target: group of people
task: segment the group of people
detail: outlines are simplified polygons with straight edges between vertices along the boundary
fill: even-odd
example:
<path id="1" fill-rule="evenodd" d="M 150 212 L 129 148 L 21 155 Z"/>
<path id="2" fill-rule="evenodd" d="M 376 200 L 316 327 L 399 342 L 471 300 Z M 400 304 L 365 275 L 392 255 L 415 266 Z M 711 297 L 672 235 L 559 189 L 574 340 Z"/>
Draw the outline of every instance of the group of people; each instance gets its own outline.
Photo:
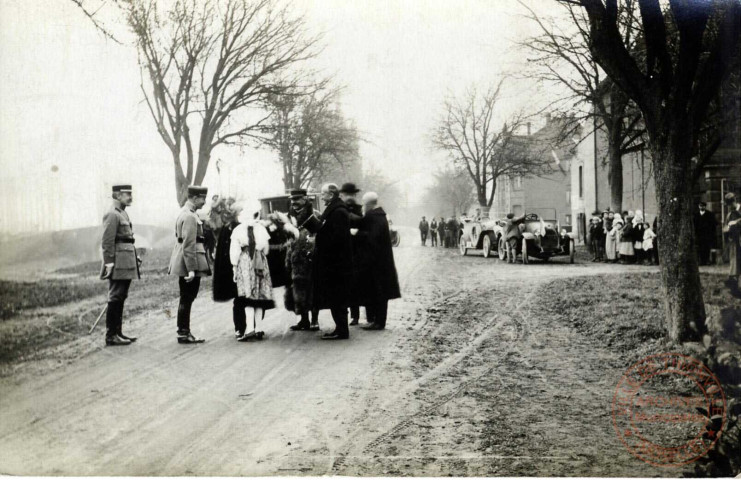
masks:
<path id="1" fill-rule="evenodd" d="M 641 210 L 631 211 L 626 211 L 619 213 L 607 208 L 604 212 L 594 211 L 590 220 L 588 235 L 590 249 L 593 256 L 592 261 L 613 263 L 654 265 L 658 263 L 658 245 L 656 232 L 658 217 L 654 218 L 653 225 L 646 222 Z"/>
<path id="2" fill-rule="evenodd" d="M 431 246 L 438 246 L 448 248 L 453 248 L 457 247 L 457 240 L 461 225 L 454 217 L 449 217 L 447 220 L 442 217 L 433 217 L 429 223 L 424 215 L 418 225 L 422 246 L 426 246 L 427 239 L 429 238 L 431 242 Z"/>
<path id="3" fill-rule="evenodd" d="M 168 273 L 178 277 L 179 299 L 177 318 L 177 342 L 184 344 L 204 343 L 203 339 L 194 336 L 190 327 L 191 308 L 200 290 L 201 278 L 213 275 L 213 300 L 231 301 L 235 337 L 242 342 L 266 339 L 262 326 L 266 311 L 275 307 L 273 288 L 285 286 L 284 307 L 300 316 L 300 322 L 290 327 L 294 332 L 319 330 L 317 318 L 319 310 L 330 309 L 336 329 L 321 336 L 326 340 L 349 339 L 349 325 L 358 325 L 360 306 L 365 307 L 368 324 L 362 327 L 368 330 L 383 330 L 386 324 L 388 301 L 401 296 L 391 243 L 388 221 L 375 192 L 367 192 L 358 204 L 359 189 L 350 182 L 340 188 L 330 182 L 323 186 L 320 195 L 325 207 L 322 213 L 315 211 L 306 190 L 300 189 L 291 190 L 289 213 L 274 212 L 261 219 L 262 208 L 259 202 L 245 204 L 215 199 L 208 221 L 201 220 L 197 213 L 206 203 L 207 187 L 188 186 L 187 200 L 176 220 L 175 229 L 176 243 L 171 256 Z M 103 262 L 101 278 L 109 281 L 106 345 L 128 345 L 137 339 L 122 333 L 122 315 L 131 280 L 140 278 L 140 260 L 136 253 L 133 226 L 125 210 L 132 202 L 132 185 L 115 185 L 112 192 L 113 206 L 105 216 L 102 242 Z M 207 246 L 209 229 L 213 234 L 213 252 Z M 348 325 L 348 308 L 352 321 Z"/>

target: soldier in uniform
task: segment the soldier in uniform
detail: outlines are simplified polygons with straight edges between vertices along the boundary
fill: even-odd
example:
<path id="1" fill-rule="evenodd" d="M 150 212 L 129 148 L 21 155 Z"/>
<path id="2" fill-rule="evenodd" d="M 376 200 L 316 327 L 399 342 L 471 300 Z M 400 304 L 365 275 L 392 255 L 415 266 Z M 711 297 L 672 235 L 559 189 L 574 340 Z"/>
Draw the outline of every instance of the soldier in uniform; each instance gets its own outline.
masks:
<path id="1" fill-rule="evenodd" d="M 131 279 L 140 279 L 139 268 L 140 260 L 137 255 L 134 245 L 134 237 L 132 225 L 125 208 L 132 204 L 132 185 L 114 185 L 112 189 L 113 205 L 103 218 L 103 233 L 102 238 L 103 264 L 101 272 L 101 279 L 108 280 L 109 284 L 108 304 L 106 318 L 106 346 L 128 345 L 137 338 L 125 336 L 122 332 L 122 318 L 124 303 L 128 295 Z"/>
<path id="2" fill-rule="evenodd" d="M 202 343 L 206 340 L 195 338 L 190 331 L 190 317 L 191 307 L 198 294 L 201 276 L 211 276 L 211 268 L 205 248 L 204 228 L 196 212 L 205 205 L 207 188 L 199 186 L 188 186 L 188 199 L 180 212 L 176 222 L 175 233 L 177 240 L 170 261 L 168 273 L 179 277 L 179 283 L 180 299 L 177 318 L 177 328 L 178 342 L 186 344 L 197 343 Z"/>

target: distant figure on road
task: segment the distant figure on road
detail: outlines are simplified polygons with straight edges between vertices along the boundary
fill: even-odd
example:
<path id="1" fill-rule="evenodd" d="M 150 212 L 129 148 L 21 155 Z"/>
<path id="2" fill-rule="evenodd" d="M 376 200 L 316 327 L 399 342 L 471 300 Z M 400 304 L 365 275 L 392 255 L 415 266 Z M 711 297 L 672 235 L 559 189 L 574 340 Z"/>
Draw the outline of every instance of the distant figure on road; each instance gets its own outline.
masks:
<path id="1" fill-rule="evenodd" d="M 359 225 L 357 236 L 366 240 L 365 244 L 369 250 L 370 258 L 370 268 L 367 274 L 361 277 L 359 286 L 363 304 L 365 305 L 368 324 L 361 327 L 367 330 L 384 330 L 386 323 L 389 300 L 401 297 L 397 273 L 394 260 L 388 223 L 385 211 L 378 204 L 378 195 L 373 192 L 368 192 L 363 197 L 365 214 Z"/>
<path id="2" fill-rule="evenodd" d="M 438 245 L 438 231 L 439 225 L 438 221 L 436 217 L 433 217 L 431 222 L 430 223 L 430 232 L 431 246 L 435 247 L 436 246 Z"/>
<path id="3" fill-rule="evenodd" d="M 358 204 L 356 197 L 361 190 L 353 183 L 343 183 L 340 189 L 340 199 L 347 205 L 350 220 L 353 261 L 353 279 L 351 287 L 351 297 L 350 314 L 351 320 L 350 325 L 357 325 L 359 321 L 359 310 L 360 304 L 358 298 L 358 291 L 357 286 L 359 277 L 366 274 L 369 267 L 367 249 L 363 240 L 355 235 L 357 228 L 357 224 L 362 220 L 363 212 L 362 206 Z"/>
<path id="4" fill-rule="evenodd" d="M 177 317 L 177 335 L 178 343 L 187 344 L 202 343 L 206 340 L 195 338 L 190 331 L 190 315 L 192 304 L 198 295 L 201 277 L 211 275 L 211 268 L 204 244 L 205 240 L 203 227 L 196 213 L 206 202 L 207 188 L 199 186 L 188 186 L 188 198 L 176 221 L 175 232 L 177 242 L 174 247 L 169 266 L 168 273 L 179 277 L 179 284 L 180 298 Z"/>
<path id="5" fill-rule="evenodd" d="M 456 248 L 458 244 L 458 238 L 459 224 L 455 218 L 451 216 L 447 221 L 446 230 L 446 236 L 448 240 L 448 248 Z"/>
<path id="6" fill-rule="evenodd" d="M 708 265 L 710 262 L 710 250 L 715 247 L 715 241 L 717 224 L 714 213 L 706 209 L 706 202 L 699 202 L 697 211 L 694 217 L 695 236 L 697 244 L 698 260 L 700 265 Z"/>
<path id="7" fill-rule="evenodd" d="M 590 221 L 589 234 L 589 243 L 593 255 L 592 262 L 599 262 L 603 260 L 604 238 L 604 228 L 602 219 L 600 217 L 600 211 L 594 211 L 592 218 Z"/>
<path id="8" fill-rule="evenodd" d="M 518 226 L 524 221 L 524 216 L 515 217 L 513 213 L 509 212 L 506 216 L 507 219 L 505 227 L 505 240 L 508 246 L 508 263 L 515 263 L 516 258 L 517 246 L 522 238 L 522 234 Z"/>
<path id="9" fill-rule="evenodd" d="M 113 185 L 112 190 L 113 205 L 103 218 L 103 232 L 102 236 L 103 266 L 101 272 L 101 279 L 107 279 L 109 283 L 108 303 L 106 315 L 106 346 L 130 345 L 137 337 L 128 337 L 122 333 L 122 318 L 125 301 L 128 295 L 131 279 L 140 279 L 139 266 L 141 261 L 136 253 L 133 226 L 125 209 L 132 204 L 133 194 L 131 185 Z"/>
<path id="10" fill-rule="evenodd" d="M 729 268 L 729 276 L 725 284 L 730 288 L 731 293 L 735 296 L 741 296 L 741 284 L 739 283 L 741 271 L 741 201 L 732 193 L 728 193 L 725 198 L 726 203 L 730 209 L 725 220 L 724 233 L 727 243 L 730 263 Z"/>
<path id="11" fill-rule="evenodd" d="M 325 205 L 325 209 L 320 219 L 322 223 L 316 236 L 314 272 L 314 300 L 316 309 L 330 309 L 335 325 L 335 330 L 322 336 L 324 340 L 349 339 L 349 331 L 347 319 L 347 310 L 350 305 L 350 285 L 352 281 L 352 250 L 349 213 L 347 206 L 339 197 L 339 189 L 336 184 L 330 183 L 324 185 L 321 190 L 321 197 Z"/>
<path id="12" fill-rule="evenodd" d="M 447 242 L 446 223 L 444 217 L 440 216 L 438 226 L 439 245 L 444 248 L 447 247 Z"/>
<path id="13" fill-rule="evenodd" d="M 422 246 L 426 246 L 426 240 L 428 235 L 429 229 L 429 224 L 424 216 L 423 216 L 419 224 L 420 235 L 421 237 L 421 242 Z"/>
<path id="14" fill-rule="evenodd" d="M 267 256 L 270 250 L 270 236 L 266 227 L 258 220 L 261 209 L 260 203 L 254 202 L 243 209 L 240 215 L 240 224 L 232 231 L 230 246 L 230 260 L 232 265 L 240 303 L 246 310 L 245 316 L 246 322 L 238 341 L 245 342 L 253 339 L 262 340 L 264 335 L 261 325 L 266 310 L 274 308 L 273 288 Z"/>

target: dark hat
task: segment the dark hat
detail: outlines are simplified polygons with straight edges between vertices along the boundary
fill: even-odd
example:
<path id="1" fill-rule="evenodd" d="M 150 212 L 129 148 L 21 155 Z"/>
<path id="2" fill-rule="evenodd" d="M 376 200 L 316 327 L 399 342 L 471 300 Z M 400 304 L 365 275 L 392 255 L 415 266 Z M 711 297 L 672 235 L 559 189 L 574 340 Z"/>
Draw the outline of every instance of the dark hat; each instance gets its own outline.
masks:
<path id="1" fill-rule="evenodd" d="M 207 187 L 202 186 L 190 185 L 188 188 L 188 195 L 191 196 L 203 196 L 207 195 L 208 189 Z"/>
<path id="2" fill-rule="evenodd" d="M 598 210 L 596 210 L 592 212 L 592 215 L 595 216 L 600 216 L 601 214 L 602 213 Z"/>
<path id="3" fill-rule="evenodd" d="M 295 198 L 304 197 L 308 194 L 306 189 L 291 189 L 289 193 L 289 198 L 293 199 Z"/>
<path id="4" fill-rule="evenodd" d="M 702 201 L 701 200 L 698 204 L 698 206 L 702 207 L 706 207 L 707 206 L 706 202 Z"/>
<path id="5" fill-rule="evenodd" d="M 117 185 L 113 185 L 112 188 L 112 193 L 132 193 L 132 186 L 129 184 L 119 184 Z"/>
<path id="6" fill-rule="evenodd" d="M 514 214 L 512 213 L 508 213 L 506 216 L 507 219 L 511 219 L 514 218 Z"/>
<path id="7" fill-rule="evenodd" d="M 346 193 L 355 194 L 361 191 L 361 190 L 357 188 L 355 184 L 353 183 L 347 182 L 349 183 L 344 183 L 340 189 L 340 193 Z"/>

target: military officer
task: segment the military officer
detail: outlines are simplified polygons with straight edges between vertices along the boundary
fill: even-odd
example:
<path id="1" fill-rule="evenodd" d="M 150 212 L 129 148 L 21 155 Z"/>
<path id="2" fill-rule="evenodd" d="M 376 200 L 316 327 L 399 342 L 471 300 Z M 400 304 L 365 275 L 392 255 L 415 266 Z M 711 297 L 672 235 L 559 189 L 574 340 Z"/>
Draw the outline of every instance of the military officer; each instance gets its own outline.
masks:
<path id="1" fill-rule="evenodd" d="M 124 303 L 128 295 L 131 279 L 140 279 L 139 268 L 140 260 L 135 251 L 133 228 L 128 215 L 125 211 L 126 207 L 131 205 L 133 198 L 131 185 L 114 185 L 112 189 L 113 205 L 103 218 L 102 250 L 103 254 L 103 265 L 101 271 L 101 279 L 109 281 L 108 303 L 106 317 L 106 346 L 130 345 L 137 337 L 128 337 L 122 333 L 122 318 Z"/>
<path id="2" fill-rule="evenodd" d="M 177 319 L 177 330 L 178 342 L 186 344 L 197 343 L 202 343 L 206 340 L 195 338 L 190 331 L 190 315 L 192 303 L 196 298 L 199 290 L 201 277 L 211 275 L 211 268 L 204 244 L 205 240 L 203 224 L 195 212 L 204 206 L 208 188 L 200 186 L 188 186 L 188 199 L 180 212 L 176 222 L 175 233 L 177 240 L 170 261 L 168 273 L 179 277 L 179 284 L 180 298 Z"/>

